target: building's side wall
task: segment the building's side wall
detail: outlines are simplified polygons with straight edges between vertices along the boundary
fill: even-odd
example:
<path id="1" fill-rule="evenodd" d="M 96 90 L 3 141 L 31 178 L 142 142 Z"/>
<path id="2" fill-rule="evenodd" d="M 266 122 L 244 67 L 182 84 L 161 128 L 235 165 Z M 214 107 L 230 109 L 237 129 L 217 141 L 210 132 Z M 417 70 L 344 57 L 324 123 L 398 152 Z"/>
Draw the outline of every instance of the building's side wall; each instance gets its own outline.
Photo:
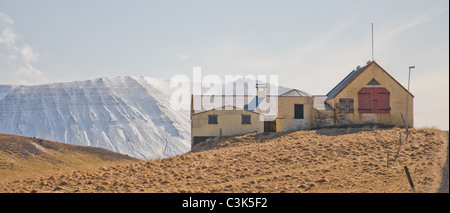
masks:
<path id="1" fill-rule="evenodd" d="M 408 127 L 413 127 L 413 97 L 393 79 L 387 74 L 375 63 L 371 63 L 365 70 L 350 83 L 337 95 L 326 102 L 334 108 L 335 112 L 336 125 L 356 124 L 373 123 L 377 123 L 390 124 L 399 126 L 403 126 L 403 121 L 400 112 L 405 116 L 406 110 L 407 94 L 409 97 Z M 368 82 L 374 78 L 380 83 L 382 88 L 383 87 L 390 91 L 390 106 L 391 108 L 390 113 L 358 113 L 358 93 L 361 88 L 366 87 Z M 354 102 L 354 109 L 353 113 L 339 113 L 339 102 L 340 98 L 353 98 Z"/>
<path id="2" fill-rule="evenodd" d="M 192 120 L 193 130 L 194 134 L 193 137 L 205 137 L 228 136 L 239 135 L 256 131 L 257 132 L 264 132 L 264 122 L 260 121 L 259 114 L 244 110 L 240 110 L 232 107 L 232 110 L 226 110 L 225 108 L 221 110 L 213 110 L 196 114 L 193 115 L 193 122 Z M 208 115 L 217 115 L 218 123 L 216 124 L 208 124 Z M 242 124 L 242 115 L 251 115 L 251 124 Z"/>
<path id="3" fill-rule="evenodd" d="M 326 127 L 330 127 L 335 125 L 335 111 L 333 110 L 321 110 L 313 109 L 312 114 L 312 128 L 319 128 Z"/>
<path id="4" fill-rule="evenodd" d="M 278 132 L 299 130 L 306 129 L 312 129 L 312 123 L 313 115 L 312 117 L 313 101 L 313 97 L 303 96 L 299 96 L 297 97 L 278 97 L 278 113 L 276 121 L 276 131 Z M 294 119 L 294 104 L 303 104 L 304 118 L 302 119 Z"/>

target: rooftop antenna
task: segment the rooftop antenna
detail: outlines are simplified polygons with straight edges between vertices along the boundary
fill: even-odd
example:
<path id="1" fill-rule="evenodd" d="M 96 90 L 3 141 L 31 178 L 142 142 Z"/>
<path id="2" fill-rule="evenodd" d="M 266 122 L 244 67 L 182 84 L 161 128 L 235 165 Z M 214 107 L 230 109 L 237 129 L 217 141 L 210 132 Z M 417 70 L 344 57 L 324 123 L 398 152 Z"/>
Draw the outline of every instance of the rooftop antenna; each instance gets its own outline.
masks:
<path id="1" fill-rule="evenodd" d="M 374 44 L 373 39 L 374 41 L 373 36 L 373 23 L 371 23 L 372 33 L 372 61 L 374 61 Z"/>

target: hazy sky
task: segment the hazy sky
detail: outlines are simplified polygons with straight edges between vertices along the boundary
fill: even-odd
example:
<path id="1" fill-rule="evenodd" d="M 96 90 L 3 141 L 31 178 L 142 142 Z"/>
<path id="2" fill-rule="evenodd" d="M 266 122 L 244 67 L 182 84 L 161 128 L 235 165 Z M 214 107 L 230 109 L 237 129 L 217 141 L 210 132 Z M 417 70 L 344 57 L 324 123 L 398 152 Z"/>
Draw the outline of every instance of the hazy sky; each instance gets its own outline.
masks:
<path id="1" fill-rule="evenodd" d="M 409 66 L 416 65 L 411 76 L 411 91 L 415 96 L 415 127 L 434 126 L 449 130 L 449 0 L 329 1 L 286 1 L 282 0 L 262 1 L 166 0 L 162 1 L 62 0 L 0 0 L 0 84 L 29 84 L 92 79 L 100 77 L 129 76 L 147 76 L 168 79 L 177 74 L 192 75 L 192 66 L 201 66 L 204 74 L 217 74 L 221 76 L 228 74 L 279 74 L 279 85 L 303 90 L 313 94 L 326 94 L 358 65 L 364 65 L 371 57 L 371 23 L 374 23 L 375 60 L 396 79 L 406 87 Z"/>

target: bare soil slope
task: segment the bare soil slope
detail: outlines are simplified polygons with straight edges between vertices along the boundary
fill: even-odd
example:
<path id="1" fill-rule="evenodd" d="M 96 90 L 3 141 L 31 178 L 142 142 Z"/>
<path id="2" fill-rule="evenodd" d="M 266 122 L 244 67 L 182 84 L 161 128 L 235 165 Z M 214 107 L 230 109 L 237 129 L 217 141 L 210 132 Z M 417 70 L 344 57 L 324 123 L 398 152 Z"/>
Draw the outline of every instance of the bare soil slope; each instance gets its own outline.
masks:
<path id="1" fill-rule="evenodd" d="M 79 146 L 57 142 L 50 141 L 34 138 L 4 134 L 0 134 L 0 180 L 22 177 L 26 177 L 59 171 L 64 171 L 76 169 L 91 168 L 96 168 L 102 165 L 106 165 L 121 162 L 133 162 L 138 160 L 136 159 L 104 149 L 100 148 Z"/>
<path id="2" fill-rule="evenodd" d="M 444 168 L 443 169 L 442 177 L 441 186 L 438 192 L 443 193 L 449 193 L 449 152 L 448 150 L 449 148 L 447 143 L 447 157 Z M 448 139 L 449 133 L 447 130 L 447 141 Z"/>
<path id="3" fill-rule="evenodd" d="M 325 129 L 323 130 L 299 131 L 285 134 L 265 135 L 250 134 L 226 139 L 216 143 L 215 149 L 199 152 L 193 152 L 171 158 L 109 166 L 88 170 L 77 170 L 50 175 L 45 175 L 0 182 L 0 192 L 292 192 L 296 193 L 311 192 L 412 192 L 402 166 L 408 166 L 417 192 L 437 192 L 441 183 L 442 171 L 446 158 L 447 136 L 442 131 L 430 129 L 412 129 L 407 144 L 403 129 L 375 130 L 366 131 L 362 130 Z M 399 157 L 394 161 L 394 156 L 398 149 L 400 132 L 403 138 Z M 387 153 L 390 153 L 389 169 L 386 164 Z"/>

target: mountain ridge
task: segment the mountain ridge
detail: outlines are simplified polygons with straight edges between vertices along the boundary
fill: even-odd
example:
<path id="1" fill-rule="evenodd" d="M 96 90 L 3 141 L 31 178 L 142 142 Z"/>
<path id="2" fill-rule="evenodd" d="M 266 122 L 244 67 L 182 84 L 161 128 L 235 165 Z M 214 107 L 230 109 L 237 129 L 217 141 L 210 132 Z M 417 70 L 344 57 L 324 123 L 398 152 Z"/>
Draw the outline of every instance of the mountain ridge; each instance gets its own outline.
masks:
<path id="1" fill-rule="evenodd" d="M 124 154 L 143 159 L 162 158 L 181 154 L 190 150 L 190 136 L 189 117 L 186 112 L 176 111 L 167 106 L 169 98 L 167 94 L 170 89 L 167 81 L 146 77 L 102 77 L 91 80 L 45 84 L 30 86 L 21 85 L 17 86 L 5 85 L 0 85 L 0 132 L 10 134 L 41 138 L 79 145 L 100 147 Z"/>

